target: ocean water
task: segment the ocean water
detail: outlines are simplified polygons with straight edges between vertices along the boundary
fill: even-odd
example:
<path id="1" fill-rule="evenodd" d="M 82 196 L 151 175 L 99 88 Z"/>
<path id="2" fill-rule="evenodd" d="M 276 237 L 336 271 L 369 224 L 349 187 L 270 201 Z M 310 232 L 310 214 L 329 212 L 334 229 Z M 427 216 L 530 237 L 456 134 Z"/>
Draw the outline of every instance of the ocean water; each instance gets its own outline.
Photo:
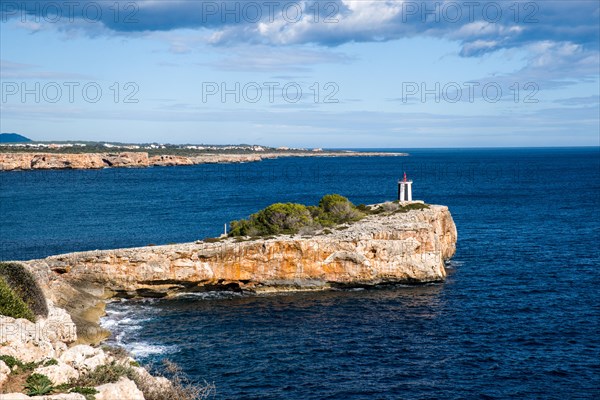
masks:
<path id="1" fill-rule="evenodd" d="M 414 198 L 449 206 L 459 232 L 457 253 L 448 266 L 448 280 L 441 284 L 357 290 L 261 296 L 220 293 L 183 296 L 173 300 L 128 301 L 110 304 L 104 324 L 115 333 L 112 340 L 127 347 L 144 363 L 157 365 L 164 357 L 179 363 L 192 380 L 214 382 L 219 399 L 424 399 L 436 398 L 531 399 L 579 399 L 600 397 L 600 153 L 598 148 L 528 149 L 409 150 L 411 157 L 284 159 L 237 165 L 203 165 L 187 167 L 85 171 L 0 172 L 0 259 L 26 259 L 71 251 L 190 241 L 220 234 L 224 223 L 247 215 L 275 201 L 290 201 L 315 204 L 324 193 L 342 193 L 358 204 L 395 199 L 397 180 L 405 170 L 413 181 Z"/>

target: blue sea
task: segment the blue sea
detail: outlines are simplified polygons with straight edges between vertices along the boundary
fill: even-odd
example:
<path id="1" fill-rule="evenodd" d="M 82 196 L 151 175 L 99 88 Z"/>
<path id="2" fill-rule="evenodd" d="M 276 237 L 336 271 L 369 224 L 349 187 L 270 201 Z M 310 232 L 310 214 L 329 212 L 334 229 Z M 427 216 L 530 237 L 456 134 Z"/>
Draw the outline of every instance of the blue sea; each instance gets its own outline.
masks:
<path id="1" fill-rule="evenodd" d="M 292 158 L 242 164 L 87 171 L 37 171 L 0 173 L 0 259 L 31 259 L 64 252 L 192 241 L 221 234 L 225 222 L 245 216 L 273 202 L 297 202 L 314 205 L 325 193 L 341 193 L 359 205 L 395 199 L 397 180 L 405 170 L 413 182 L 414 198 L 449 206 L 459 233 L 456 255 L 448 265 L 448 280 L 440 284 L 326 292 L 257 296 L 222 293 L 183 296 L 173 300 L 148 300 L 111 303 L 104 324 L 114 332 L 112 341 L 125 346 L 145 364 L 159 365 L 165 357 L 178 363 L 193 381 L 214 383 L 218 399 L 600 399 L 600 148 L 521 149 L 400 149 L 411 153 L 410 157 L 326 158 Z"/>

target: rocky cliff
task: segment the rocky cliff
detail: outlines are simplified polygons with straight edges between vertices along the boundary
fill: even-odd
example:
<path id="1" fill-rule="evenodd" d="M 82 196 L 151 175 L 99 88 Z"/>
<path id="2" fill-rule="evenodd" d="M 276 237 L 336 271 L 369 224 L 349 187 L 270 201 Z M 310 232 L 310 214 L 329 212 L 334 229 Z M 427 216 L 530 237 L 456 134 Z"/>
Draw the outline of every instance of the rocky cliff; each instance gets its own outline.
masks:
<path id="1" fill-rule="evenodd" d="M 205 154 L 190 156 L 166 155 L 149 156 L 147 152 L 97 153 L 82 153 L 78 154 L 62 153 L 0 153 L 0 171 L 27 170 L 52 169 L 91 169 L 130 167 L 175 166 L 214 163 L 234 163 L 253 162 L 282 157 L 330 157 L 371 156 L 392 156 L 407 155 L 402 153 L 374 153 L 342 152 L 314 152 L 301 153 L 287 152 L 252 154 Z"/>
<path id="2" fill-rule="evenodd" d="M 91 251 L 58 255 L 25 263 L 36 275 L 54 302 L 68 310 L 77 324 L 91 322 L 89 329 L 96 329 L 93 324 L 103 312 L 103 299 L 114 297 L 162 297 L 178 293 L 220 289 L 262 291 L 327 289 L 333 287 L 372 285 L 397 282 L 412 283 L 443 281 L 446 275 L 443 262 L 454 255 L 457 234 L 455 225 L 447 207 L 431 205 L 428 209 L 372 215 L 358 222 L 305 236 L 297 235 L 255 239 L 245 238 L 228 238 L 182 244 L 101 251 Z M 92 337 L 102 336 L 101 332 L 91 332 Z"/>
<path id="3" fill-rule="evenodd" d="M 0 353 L 36 363 L 35 372 L 48 376 L 55 385 L 84 377 L 100 365 L 111 369 L 117 364 L 130 368 L 128 375 L 117 382 L 96 386 L 97 399 L 143 399 L 147 393 L 174 393 L 172 384 L 164 378 L 154 377 L 127 357 L 118 357 L 104 350 L 86 344 L 98 344 L 110 334 L 97 325 L 99 318 L 104 312 L 104 302 L 111 297 L 162 297 L 184 292 L 221 289 L 254 291 L 319 290 L 335 287 L 375 285 L 385 283 L 421 283 L 445 280 L 444 262 L 454 255 L 457 236 L 455 224 L 447 207 L 434 205 L 424 209 L 408 211 L 395 207 L 381 207 L 385 212 L 367 217 L 358 222 L 314 232 L 309 235 L 280 236 L 267 238 L 222 238 L 183 244 L 63 254 L 23 263 L 34 275 L 47 296 L 50 309 L 49 317 L 34 324 L 27 321 L 1 317 L 2 337 Z M 20 390 L 23 382 L 0 360 L 0 393 Z M 80 394 L 70 393 L 46 398 L 84 400 Z M 19 392 L 2 395 L 29 398 Z M 52 366 L 45 362 L 54 359 Z"/>

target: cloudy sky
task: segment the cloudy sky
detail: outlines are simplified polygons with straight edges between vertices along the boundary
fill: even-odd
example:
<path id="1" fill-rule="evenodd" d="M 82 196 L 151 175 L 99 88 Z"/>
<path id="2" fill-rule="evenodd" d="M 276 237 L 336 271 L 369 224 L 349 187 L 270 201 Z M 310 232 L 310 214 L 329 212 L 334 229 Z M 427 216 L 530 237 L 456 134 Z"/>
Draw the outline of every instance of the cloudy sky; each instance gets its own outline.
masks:
<path id="1" fill-rule="evenodd" d="M 131 142 L 194 143 L 241 143 L 311 147 L 406 147 L 541 146 L 600 145 L 600 1 L 439 1 L 433 2 L 390 0 L 256 1 L 145 0 L 131 1 L 0 1 L 0 33 L 1 131 L 20 133 L 37 140 L 97 140 Z"/>

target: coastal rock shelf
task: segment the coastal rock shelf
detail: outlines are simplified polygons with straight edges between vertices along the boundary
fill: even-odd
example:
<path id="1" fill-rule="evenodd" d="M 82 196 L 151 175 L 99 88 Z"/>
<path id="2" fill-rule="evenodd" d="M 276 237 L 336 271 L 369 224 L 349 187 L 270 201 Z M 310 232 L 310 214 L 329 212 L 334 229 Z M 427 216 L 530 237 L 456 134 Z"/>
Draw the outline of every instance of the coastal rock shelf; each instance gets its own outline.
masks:
<path id="1" fill-rule="evenodd" d="M 390 283 L 419 283 L 444 281 L 446 274 L 443 262 L 454 255 L 457 236 L 456 228 L 448 208 L 432 204 L 428 209 L 369 216 L 358 222 L 308 236 L 288 235 L 260 239 L 240 238 L 225 238 L 182 244 L 72 253 L 23 262 L 35 275 L 53 301 L 68 310 L 78 326 L 95 323 L 102 314 L 105 299 L 115 297 L 160 297 L 189 292 L 224 289 L 260 292 L 298 290 L 316 290 L 348 286 L 363 286 Z"/>
<path id="2" fill-rule="evenodd" d="M 174 166 L 215 163 L 231 163 L 254 162 L 270 159 L 285 157 L 333 157 L 370 156 L 405 156 L 405 153 L 348 152 L 279 152 L 255 154 L 205 154 L 189 156 L 169 155 L 159 155 L 151 156 L 146 152 L 96 153 L 41 153 L 17 152 L 15 153 L 0 153 L 0 171 L 59 169 L 93 169 L 127 167 Z"/>

